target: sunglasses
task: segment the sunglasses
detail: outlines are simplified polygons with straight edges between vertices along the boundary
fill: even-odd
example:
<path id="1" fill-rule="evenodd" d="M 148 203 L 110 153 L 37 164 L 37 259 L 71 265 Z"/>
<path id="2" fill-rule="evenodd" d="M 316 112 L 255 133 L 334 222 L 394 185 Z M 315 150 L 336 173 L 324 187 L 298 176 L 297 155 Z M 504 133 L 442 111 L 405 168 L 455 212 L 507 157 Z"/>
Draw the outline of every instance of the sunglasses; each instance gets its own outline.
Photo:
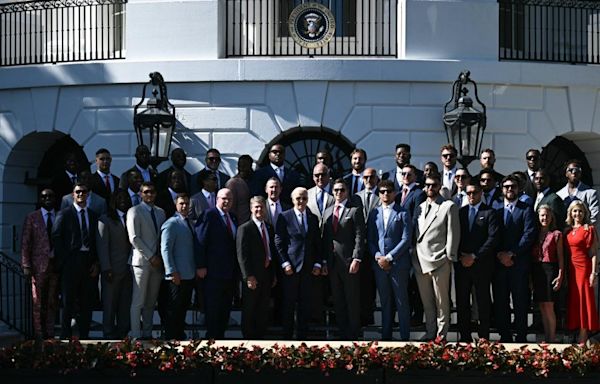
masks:
<path id="1" fill-rule="evenodd" d="M 142 191 L 142 194 L 154 194 L 157 192 L 154 190 L 146 190 Z"/>
<path id="2" fill-rule="evenodd" d="M 394 192 L 390 190 L 382 189 L 384 190 L 379 190 L 379 193 L 382 194 L 388 194 Z"/>
<path id="3" fill-rule="evenodd" d="M 527 156 L 526 159 L 530 161 L 536 160 L 540 157 L 536 156 Z"/>
<path id="4" fill-rule="evenodd" d="M 316 173 L 318 174 L 313 174 L 313 177 L 317 178 L 321 177 L 325 177 L 327 175 L 324 173 Z"/>
<path id="5" fill-rule="evenodd" d="M 502 187 L 505 189 L 516 189 L 517 187 L 516 185 L 512 184 L 508 185 L 503 185 Z"/>
<path id="6" fill-rule="evenodd" d="M 89 192 L 86 190 L 76 190 L 73 192 L 77 195 L 83 194 L 87 194 Z"/>
<path id="7" fill-rule="evenodd" d="M 401 172 L 401 175 L 404 176 L 411 176 L 414 174 L 411 172 Z"/>
<path id="8" fill-rule="evenodd" d="M 442 154 L 441 156 L 444 158 L 450 158 L 455 157 L 455 155 L 450 153 L 446 153 L 448 154 Z"/>
<path id="9" fill-rule="evenodd" d="M 293 200 L 300 201 L 305 201 L 309 199 L 306 197 L 297 197 Z"/>
<path id="10" fill-rule="evenodd" d="M 376 175 L 365 175 L 367 174 L 363 175 L 364 180 L 365 179 L 368 179 L 376 177 Z"/>
<path id="11" fill-rule="evenodd" d="M 210 161 L 219 161 L 222 160 L 218 157 L 208 157 L 207 160 Z"/>
<path id="12" fill-rule="evenodd" d="M 334 188 L 333 191 L 337 193 L 344 192 L 347 190 L 344 188 Z"/>
<path id="13" fill-rule="evenodd" d="M 425 188 L 431 188 L 436 187 L 439 185 L 436 183 L 425 183 Z"/>
<path id="14" fill-rule="evenodd" d="M 579 173 L 581 172 L 581 168 L 577 167 L 571 167 L 573 168 L 569 168 L 568 167 L 567 172 L 575 174 L 573 173 Z"/>
<path id="15" fill-rule="evenodd" d="M 456 180 L 457 179 L 461 179 L 461 180 L 469 178 L 469 176 L 467 175 L 455 175 Z"/>

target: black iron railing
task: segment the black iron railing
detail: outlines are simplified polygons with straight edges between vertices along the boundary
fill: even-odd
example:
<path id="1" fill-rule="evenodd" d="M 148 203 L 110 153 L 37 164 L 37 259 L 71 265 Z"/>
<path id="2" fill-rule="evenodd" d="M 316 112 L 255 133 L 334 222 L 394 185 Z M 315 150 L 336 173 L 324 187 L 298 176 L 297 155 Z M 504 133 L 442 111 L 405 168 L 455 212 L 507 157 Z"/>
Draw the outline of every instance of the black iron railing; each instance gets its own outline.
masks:
<path id="1" fill-rule="evenodd" d="M 125 5 L 128 0 L 50 0 L 48 1 L 32 1 L 11 3 L 0 5 L 0 66 L 97 60 L 120 59 L 125 57 L 125 27 Z"/>
<path id="2" fill-rule="evenodd" d="M 0 252 L 0 320 L 27 337 L 32 337 L 33 332 L 31 280 L 23 274 L 20 264 L 2 252 Z"/>
<path id="3" fill-rule="evenodd" d="M 398 0 L 226 0 L 226 57 L 254 56 L 397 56 L 398 38 Z M 288 22 L 291 13 L 298 5 L 309 2 L 319 3 L 329 8 L 335 19 L 336 25 L 335 34 L 328 44 L 320 48 L 305 48 L 298 44 L 289 33 Z"/>
<path id="4" fill-rule="evenodd" d="M 596 64 L 600 64 L 600 1 L 596 0 L 499 0 L 499 60 L 520 60 Z"/>

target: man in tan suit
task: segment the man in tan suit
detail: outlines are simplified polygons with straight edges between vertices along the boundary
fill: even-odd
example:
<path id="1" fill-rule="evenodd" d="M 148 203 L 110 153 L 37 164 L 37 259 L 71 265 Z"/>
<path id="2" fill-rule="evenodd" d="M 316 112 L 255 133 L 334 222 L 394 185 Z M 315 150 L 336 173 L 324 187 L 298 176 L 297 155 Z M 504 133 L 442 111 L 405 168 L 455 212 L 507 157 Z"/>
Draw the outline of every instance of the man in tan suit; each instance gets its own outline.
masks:
<path id="1" fill-rule="evenodd" d="M 439 175 L 429 175 L 425 181 L 425 187 L 427 198 L 415 211 L 416 223 L 415 228 L 416 252 L 413 256 L 413 265 L 421 298 L 423 303 L 426 321 L 426 334 L 423 339 L 433 339 L 438 336 L 446 337 L 450 322 L 450 306 L 449 295 L 451 268 L 452 262 L 458 261 L 457 254 L 460 237 L 460 225 L 457 206 L 450 200 L 446 200 L 439 194 L 442 184 Z"/>

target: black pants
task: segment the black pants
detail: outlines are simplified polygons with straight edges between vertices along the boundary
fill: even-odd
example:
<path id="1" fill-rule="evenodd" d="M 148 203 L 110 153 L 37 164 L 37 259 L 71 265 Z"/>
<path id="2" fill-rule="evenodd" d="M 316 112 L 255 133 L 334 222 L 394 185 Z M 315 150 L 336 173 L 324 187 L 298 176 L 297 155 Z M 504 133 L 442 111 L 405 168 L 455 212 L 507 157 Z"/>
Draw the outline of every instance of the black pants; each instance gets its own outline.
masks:
<path id="1" fill-rule="evenodd" d="M 263 339 L 267 328 L 269 313 L 268 314 L 271 289 L 272 279 L 266 276 L 261 278 L 257 278 L 257 287 L 253 290 L 248 288 L 246 283 L 242 283 L 242 333 L 244 338 L 249 339 Z"/>
<path id="2" fill-rule="evenodd" d="M 204 278 L 204 291 L 205 314 L 207 331 L 206 338 L 211 339 L 224 339 L 224 335 L 229 323 L 229 318 L 233 299 L 234 279 L 214 278 Z"/>
<path id="3" fill-rule="evenodd" d="M 79 339 L 88 339 L 92 310 L 90 300 L 91 275 L 89 271 L 91 267 L 85 260 L 89 259 L 89 252 L 78 252 L 67 263 L 62 271 L 61 282 L 61 292 L 63 304 L 63 309 L 61 323 L 61 339 L 69 339 L 72 335 L 71 320 L 78 311 L 79 315 L 77 323 L 79 328 Z"/>
<path id="4" fill-rule="evenodd" d="M 168 302 L 166 310 L 166 318 L 165 337 L 169 340 L 174 339 L 178 340 L 182 338 L 184 334 L 185 320 L 186 313 L 191 301 L 191 297 L 194 284 L 194 279 L 188 280 L 181 280 L 179 285 L 174 284 L 172 281 L 167 281 L 168 298 Z"/>
<path id="5" fill-rule="evenodd" d="M 293 336 L 294 326 L 294 316 L 296 305 L 298 305 L 297 316 L 297 340 L 305 339 L 307 335 L 311 307 L 310 303 L 311 293 L 311 274 L 306 265 L 303 270 L 290 276 L 284 275 L 282 283 L 283 292 L 282 313 L 282 323 L 284 331 L 284 339 L 290 340 Z"/>
<path id="6" fill-rule="evenodd" d="M 475 265 L 468 268 L 463 267 L 460 263 L 454 263 L 457 313 L 458 317 L 458 326 L 461 341 L 471 341 L 471 297 L 472 287 L 475 287 L 475 296 L 479 317 L 479 321 L 478 336 L 489 340 L 491 312 L 491 302 L 490 289 L 493 266 L 489 266 Z"/>
<path id="7" fill-rule="evenodd" d="M 350 274 L 348 270 L 350 266 L 346 266 L 341 260 L 336 260 L 330 271 L 329 277 L 331 284 L 331 288 L 338 327 L 340 328 L 341 334 L 343 340 L 357 340 L 360 332 L 360 274 Z M 367 263 L 361 263 L 361 266 Z"/>

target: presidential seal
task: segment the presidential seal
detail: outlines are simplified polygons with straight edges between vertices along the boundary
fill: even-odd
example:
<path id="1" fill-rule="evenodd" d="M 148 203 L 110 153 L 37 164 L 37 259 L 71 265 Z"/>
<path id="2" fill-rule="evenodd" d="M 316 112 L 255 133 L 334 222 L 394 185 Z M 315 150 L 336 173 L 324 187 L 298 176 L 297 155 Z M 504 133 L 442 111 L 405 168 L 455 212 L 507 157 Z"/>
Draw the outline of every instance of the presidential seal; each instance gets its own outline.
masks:
<path id="1" fill-rule="evenodd" d="M 303 3 L 294 8 L 290 15 L 288 23 L 290 34 L 296 43 L 306 48 L 320 48 L 328 44 L 334 35 L 336 26 L 335 19 L 330 9 L 323 5 L 318 3 Z"/>

